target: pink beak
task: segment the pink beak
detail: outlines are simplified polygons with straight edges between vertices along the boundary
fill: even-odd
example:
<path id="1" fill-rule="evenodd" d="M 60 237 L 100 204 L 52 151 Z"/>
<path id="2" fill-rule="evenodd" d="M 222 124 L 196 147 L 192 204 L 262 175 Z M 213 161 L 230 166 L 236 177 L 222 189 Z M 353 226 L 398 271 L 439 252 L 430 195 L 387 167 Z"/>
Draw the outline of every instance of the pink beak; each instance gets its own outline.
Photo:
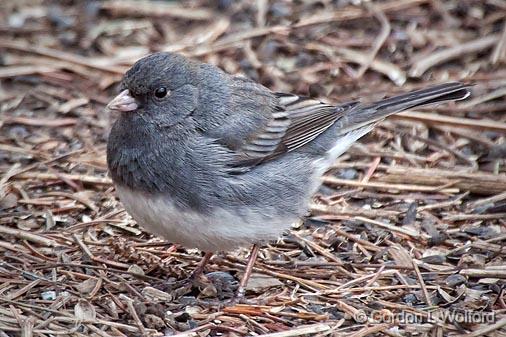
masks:
<path id="1" fill-rule="evenodd" d="M 112 100 L 111 100 L 107 106 L 107 108 L 111 110 L 115 110 L 123 112 L 128 112 L 136 110 L 138 107 L 138 105 L 133 97 L 129 94 L 129 90 L 127 89 L 125 90 L 124 90 L 119 94 Z"/>

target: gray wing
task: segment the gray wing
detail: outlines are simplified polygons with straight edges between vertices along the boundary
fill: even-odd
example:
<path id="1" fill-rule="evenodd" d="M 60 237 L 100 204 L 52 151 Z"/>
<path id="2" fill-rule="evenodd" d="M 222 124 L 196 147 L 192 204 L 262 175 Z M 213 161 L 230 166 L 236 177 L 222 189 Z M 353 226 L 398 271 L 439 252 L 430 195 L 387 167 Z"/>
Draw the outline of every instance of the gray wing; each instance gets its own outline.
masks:
<path id="1" fill-rule="evenodd" d="M 274 159 L 288 152 L 293 151 L 312 141 L 337 122 L 339 123 L 339 129 L 336 134 L 336 139 L 341 135 L 369 125 L 374 124 L 392 114 L 414 107 L 446 101 L 466 99 L 470 94 L 469 85 L 456 82 L 451 82 L 384 99 L 371 104 L 361 104 L 357 101 L 334 106 L 312 99 L 291 94 L 275 93 L 278 103 L 264 127 L 249 137 L 242 145 L 230 166 L 232 172 L 239 173 L 244 172 L 263 162 Z"/>
<path id="2" fill-rule="evenodd" d="M 357 102 L 349 103 L 337 106 L 333 106 L 310 98 L 290 94 L 280 93 L 275 93 L 278 104 L 266 126 L 250 137 L 243 145 L 239 152 L 235 162 L 231 166 L 237 169 L 241 168 L 246 169 L 266 161 L 271 160 L 283 154 L 297 149 L 312 141 L 331 126 L 349 110 L 359 103 Z"/>

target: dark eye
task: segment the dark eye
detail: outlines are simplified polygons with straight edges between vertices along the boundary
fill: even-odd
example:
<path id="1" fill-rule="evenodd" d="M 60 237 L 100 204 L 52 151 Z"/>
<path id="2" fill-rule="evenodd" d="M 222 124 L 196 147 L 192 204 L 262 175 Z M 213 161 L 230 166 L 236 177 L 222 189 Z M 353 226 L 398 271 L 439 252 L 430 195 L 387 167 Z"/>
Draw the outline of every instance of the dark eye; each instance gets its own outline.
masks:
<path id="1" fill-rule="evenodd" d="M 168 90 L 164 87 L 158 87 L 155 91 L 154 93 L 155 97 L 160 98 L 160 99 L 165 97 L 168 93 Z"/>

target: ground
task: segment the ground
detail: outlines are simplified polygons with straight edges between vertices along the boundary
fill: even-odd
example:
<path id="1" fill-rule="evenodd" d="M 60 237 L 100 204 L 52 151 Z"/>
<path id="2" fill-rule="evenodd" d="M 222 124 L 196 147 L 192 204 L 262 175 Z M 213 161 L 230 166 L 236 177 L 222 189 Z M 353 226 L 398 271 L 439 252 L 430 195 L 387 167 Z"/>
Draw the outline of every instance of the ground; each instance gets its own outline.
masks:
<path id="1" fill-rule="evenodd" d="M 171 2 L 6 0 L 0 3 L 0 303 L 0 336 L 215 336 L 219 335 L 242 336 L 277 332 L 276 336 L 317 335 L 459 336 L 506 335 L 506 248 L 506 99 L 506 5 L 504 1 L 404 0 L 374 1 L 207 1 Z M 163 50 L 181 53 L 217 65 L 231 73 L 242 73 L 274 90 L 309 95 L 333 103 L 357 100 L 372 100 L 452 79 L 475 84 L 470 100 L 403 113 L 385 121 L 342 156 L 324 178 L 324 185 L 314 199 L 311 217 L 277 241 L 262 247 L 246 296 L 249 304 L 232 306 L 208 304 L 224 303 L 245 266 L 247 249 L 216 255 L 206 269 L 215 282 L 185 293 L 164 285 L 186 278 L 199 261 L 203 253 L 173 245 L 142 230 L 123 210 L 108 176 L 105 161 L 106 136 L 115 117 L 104 108 L 128 67 L 146 53 Z"/>

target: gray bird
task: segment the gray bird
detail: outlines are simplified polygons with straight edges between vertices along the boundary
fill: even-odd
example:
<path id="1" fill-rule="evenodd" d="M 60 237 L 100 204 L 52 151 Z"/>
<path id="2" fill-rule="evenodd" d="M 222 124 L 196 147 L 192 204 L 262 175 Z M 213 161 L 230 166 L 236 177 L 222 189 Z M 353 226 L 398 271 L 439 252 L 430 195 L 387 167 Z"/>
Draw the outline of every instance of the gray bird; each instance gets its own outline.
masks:
<path id="1" fill-rule="evenodd" d="M 121 93 L 109 103 L 108 108 L 121 112 L 110 133 L 107 149 L 108 166 L 119 197 L 128 213 L 145 229 L 174 243 L 201 249 L 206 254 L 196 273 L 200 273 L 213 252 L 230 250 L 248 244 L 254 244 L 238 296 L 243 296 L 243 290 L 257 254 L 257 244 L 277 238 L 307 213 L 311 197 L 320 185 L 320 177 L 349 146 L 373 129 L 375 125 L 389 115 L 411 108 L 439 102 L 464 99 L 470 95 L 469 86 L 456 82 L 439 85 L 367 104 L 356 102 L 334 105 L 291 94 L 273 92 L 267 88 L 246 78 L 230 75 L 212 65 L 198 62 L 173 53 L 155 53 L 138 61 L 124 76 Z"/>

